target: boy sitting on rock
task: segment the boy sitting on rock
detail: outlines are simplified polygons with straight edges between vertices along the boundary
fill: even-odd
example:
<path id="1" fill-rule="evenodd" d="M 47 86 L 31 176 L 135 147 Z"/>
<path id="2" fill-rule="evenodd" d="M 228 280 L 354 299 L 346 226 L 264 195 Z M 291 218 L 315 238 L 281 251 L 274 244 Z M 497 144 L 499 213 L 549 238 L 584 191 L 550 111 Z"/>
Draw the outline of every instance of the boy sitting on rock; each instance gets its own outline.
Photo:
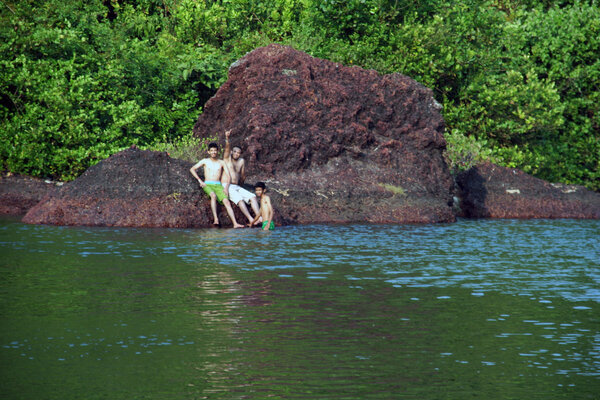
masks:
<path id="1" fill-rule="evenodd" d="M 209 158 L 205 158 L 201 160 L 190 169 L 191 174 L 196 178 L 200 185 L 211 200 L 211 208 L 214 219 L 213 226 L 219 226 L 219 222 L 217 212 L 217 200 L 224 205 L 231 220 L 234 228 L 243 228 L 244 226 L 238 223 L 235 218 L 228 196 L 228 187 L 223 187 L 221 183 L 221 178 L 223 174 L 231 175 L 224 161 L 217 158 L 218 154 L 218 146 L 214 143 L 210 143 L 208 147 Z M 196 170 L 204 166 L 204 173 L 205 181 L 203 182 L 199 177 Z"/>

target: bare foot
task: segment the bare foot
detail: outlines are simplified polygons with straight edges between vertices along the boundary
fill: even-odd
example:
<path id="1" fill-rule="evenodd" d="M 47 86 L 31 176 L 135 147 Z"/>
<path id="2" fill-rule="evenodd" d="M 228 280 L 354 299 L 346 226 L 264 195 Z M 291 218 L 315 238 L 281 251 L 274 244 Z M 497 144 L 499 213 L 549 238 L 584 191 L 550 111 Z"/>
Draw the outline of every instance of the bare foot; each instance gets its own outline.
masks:
<path id="1" fill-rule="evenodd" d="M 240 228 L 244 228 L 246 226 L 236 223 L 233 226 L 234 229 Z"/>

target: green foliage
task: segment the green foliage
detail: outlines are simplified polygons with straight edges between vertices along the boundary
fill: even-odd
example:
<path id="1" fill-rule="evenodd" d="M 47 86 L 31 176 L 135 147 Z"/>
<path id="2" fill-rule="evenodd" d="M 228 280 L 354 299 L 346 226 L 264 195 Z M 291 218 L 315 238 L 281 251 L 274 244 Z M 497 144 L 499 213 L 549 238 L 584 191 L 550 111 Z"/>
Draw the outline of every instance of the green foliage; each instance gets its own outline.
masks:
<path id="1" fill-rule="evenodd" d="M 478 140 L 473 136 L 466 136 L 462 134 L 457 130 L 454 130 L 446 134 L 447 148 L 444 154 L 447 162 L 453 173 L 457 173 L 468 169 L 480 163 L 487 161 L 496 162 L 493 152 L 488 146 L 487 140 L 484 139 Z"/>
<path id="2" fill-rule="evenodd" d="M 196 144 L 189 134 L 202 106 L 226 80 L 229 66 L 246 52 L 273 42 L 287 44 L 317 57 L 388 73 L 398 72 L 411 76 L 433 90 L 437 100 L 444 104 L 448 146 L 446 158 L 454 171 L 487 159 L 518 168 L 552 181 L 582 184 L 600 191 L 600 8 L 595 0 L 462 0 L 458 2 L 443 0 L 93 0 L 86 2 L 71 0 L 24 0 L 0 6 L 0 169 L 70 180 L 94 163 L 132 144 L 166 151 L 183 158 L 196 159 L 204 156 L 204 150 L 191 154 Z"/>
<path id="3" fill-rule="evenodd" d="M 1 62 L 0 85 L 3 95 L 0 110 L 3 122 L 0 131 L 0 152 L 3 168 L 37 176 L 50 176 L 61 179 L 73 179 L 91 165 L 115 152 L 132 144 L 153 143 L 157 138 L 172 139 L 190 130 L 199 112 L 198 96 L 178 71 L 177 61 L 170 57 L 168 42 L 157 40 L 155 31 L 159 28 L 157 17 L 137 13 L 131 6 L 122 8 L 122 17 L 110 24 L 106 18 L 107 11 L 99 1 L 77 7 L 70 3 L 49 1 L 30 10 L 24 6 L 13 14 L 3 15 L 2 37 L 6 39 L 0 46 Z"/>
<path id="4" fill-rule="evenodd" d="M 218 137 L 200 139 L 190 135 L 185 136 L 177 139 L 171 142 L 158 142 L 151 145 L 140 147 L 145 150 L 162 151 L 168 153 L 170 157 L 185 160 L 194 163 L 202 159 L 207 157 L 208 145 L 211 142 L 216 142 Z"/>
<path id="5" fill-rule="evenodd" d="M 389 184 L 379 183 L 379 186 L 392 193 L 395 195 L 404 196 L 406 196 L 406 192 L 404 188 L 397 186 Z"/>
<path id="6" fill-rule="evenodd" d="M 539 167 L 532 172 L 545 179 L 567 183 L 585 184 L 592 189 L 600 190 L 600 61 L 600 10 L 595 2 L 584 2 L 576 1 L 568 7 L 551 7 L 547 9 L 534 9 L 507 27 L 507 39 L 511 45 L 509 59 L 506 63 L 522 70 L 526 68 L 553 85 L 559 97 L 557 101 L 548 101 L 544 104 L 550 109 L 560 109 L 563 122 L 560 128 L 526 142 L 534 155 Z"/>

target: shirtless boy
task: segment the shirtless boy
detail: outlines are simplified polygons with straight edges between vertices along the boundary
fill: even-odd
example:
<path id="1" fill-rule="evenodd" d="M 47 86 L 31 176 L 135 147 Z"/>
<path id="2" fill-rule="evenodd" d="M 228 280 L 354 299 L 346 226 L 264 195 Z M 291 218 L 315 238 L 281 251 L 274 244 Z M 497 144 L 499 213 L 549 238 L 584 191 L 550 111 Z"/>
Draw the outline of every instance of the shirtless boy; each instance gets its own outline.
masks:
<path id="1" fill-rule="evenodd" d="M 191 174 L 196 178 L 200 185 L 211 200 L 211 208 L 214 219 L 213 225 L 218 226 L 219 222 L 217 212 L 217 200 L 224 205 L 231 220 L 234 228 L 243 228 L 244 226 L 238 223 L 235 218 L 229 199 L 228 200 L 227 186 L 224 187 L 221 183 L 221 179 L 223 179 L 223 175 L 229 175 L 230 171 L 224 161 L 217 158 L 218 154 L 218 147 L 215 143 L 211 143 L 208 147 L 209 158 L 205 158 L 201 160 L 190 169 Z M 204 167 L 204 175 L 205 181 L 201 180 L 196 172 L 200 167 Z"/>
<path id="2" fill-rule="evenodd" d="M 273 214 L 273 209 L 271 203 L 270 197 L 265 194 L 266 190 L 266 185 L 262 182 L 258 182 L 255 186 L 255 190 L 256 196 L 260 197 L 260 213 L 255 218 L 249 225 L 250 226 L 254 225 L 258 223 L 260 218 L 262 217 L 262 230 L 274 230 Z"/>
<path id="3" fill-rule="evenodd" d="M 228 178 L 226 176 L 220 181 L 224 184 L 229 183 L 229 197 L 232 203 L 237 205 L 250 223 L 253 219 L 245 203 L 250 204 L 255 215 L 259 215 L 259 206 L 255 194 L 251 193 L 238 185 L 245 183 L 245 160 L 241 158 L 242 150 L 236 146 L 232 148 L 229 142 L 229 138 L 231 130 L 225 131 L 225 138 L 226 142 L 224 151 L 223 160 L 229 169 L 230 175 L 230 182 L 223 181 Z"/>

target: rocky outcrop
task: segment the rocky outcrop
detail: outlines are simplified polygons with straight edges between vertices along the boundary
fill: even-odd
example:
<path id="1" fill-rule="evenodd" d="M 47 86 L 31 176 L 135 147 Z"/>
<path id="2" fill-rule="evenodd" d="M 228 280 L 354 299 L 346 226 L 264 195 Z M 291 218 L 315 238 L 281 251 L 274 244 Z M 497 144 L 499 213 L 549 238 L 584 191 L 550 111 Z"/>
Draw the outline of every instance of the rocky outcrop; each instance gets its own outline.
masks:
<path id="1" fill-rule="evenodd" d="M 212 226 L 212 217 L 209 200 L 189 171 L 192 164 L 188 162 L 171 158 L 164 152 L 143 151 L 133 147 L 114 155 L 90 168 L 77 179 L 64 185 L 60 191 L 48 195 L 24 216 L 23 222 L 39 224 L 138 227 L 155 227 L 196 228 Z M 231 224 L 223 206 L 219 206 L 221 224 L 228 228 Z M 243 223 L 247 221 L 235 206 L 237 221 Z M 275 221 L 279 224 L 285 223 L 276 212 Z"/>
<path id="2" fill-rule="evenodd" d="M 242 148 L 247 164 L 247 182 L 265 181 L 274 204 L 276 225 L 362 222 L 385 223 L 429 223 L 454 221 L 456 216 L 452 206 L 454 183 L 442 156 L 445 147 L 443 119 L 431 91 L 408 77 L 398 74 L 384 75 L 315 58 L 286 46 L 272 45 L 251 52 L 231 66 L 228 80 L 205 106 L 194 128 L 196 137 L 215 138 L 223 146 L 225 131 L 231 129 L 231 141 Z M 189 173 L 191 163 L 171 158 L 165 153 L 145 151 L 133 147 L 114 155 L 87 170 L 81 177 L 57 190 L 41 191 L 33 190 L 28 201 L 6 196 L 6 179 L 0 186 L 0 204 L 30 208 L 23 222 L 62 225 L 199 228 L 212 226 L 209 200 Z M 516 218 L 600 218 L 600 194 L 575 186 L 551 184 L 517 170 L 485 163 L 462 173 L 456 179 L 463 215 L 467 217 Z M 225 227 L 232 226 L 224 209 L 221 205 L 219 218 Z M 234 206 L 238 222 L 245 222 L 245 216 Z"/>
<path id="3" fill-rule="evenodd" d="M 47 195 L 54 193 L 60 188 L 61 182 L 47 181 L 30 177 L 14 174 L 6 174 L 0 177 L 0 214 L 9 215 L 24 215 L 30 208 L 34 206 Z"/>
<path id="4" fill-rule="evenodd" d="M 6 209 L 8 205 L 15 204 L 10 214 L 22 213 L 23 208 L 30 207 L 42 196 L 41 201 L 31 208 L 22 221 L 29 223 L 68 225 L 200 228 L 211 226 L 212 221 L 209 201 L 189 173 L 191 163 L 170 158 L 166 153 L 143 151 L 133 147 L 112 156 L 87 170 L 82 176 L 59 189 L 55 184 L 20 176 L 4 177 L 1 182 L 2 193 L 20 193 L 20 206 L 14 196 L 0 196 L 0 205 Z M 493 164 L 483 164 L 457 175 L 463 217 L 479 218 L 600 218 L 600 194 L 588 190 L 580 186 L 553 184 L 533 177 L 519 170 L 501 167 Z M 408 208 L 402 202 L 406 194 L 394 187 L 374 187 L 372 194 L 349 187 L 344 191 L 338 191 L 336 199 L 325 189 L 319 189 L 313 193 L 308 193 L 299 188 L 316 182 L 323 187 L 339 178 L 339 170 L 330 164 L 296 175 L 297 187 L 271 180 L 271 195 L 275 200 L 275 220 L 278 226 L 295 223 L 304 215 L 330 222 L 346 222 L 351 219 L 379 222 L 403 218 L 410 222 L 410 215 L 393 214 L 397 209 L 408 213 Z M 435 212 L 436 204 L 421 203 L 412 209 L 414 222 L 422 222 Z M 331 213 L 331 209 L 350 198 L 358 199 L 355 204 Z M 224 209 L 221 205 L 219 218 L 225 227 L 232 226 Z M 238 208 L 234 207 L 238 221 L 246 221 Z M 323 199 L 321 204 L 328 203 L 328 208 L 315 203 L 314 196 Z M 381 208 L 381 198 L 391 203 L 391 207 Z M 352 166 L 344 173 L 352 174 Z"/>
<path id="5" fill-rule="evenodd" d="M 600 195 L 581 186 L 558 184 L 553 184 L 534 177 L 516 169 L 502 167 L 490 163 L 486 163 L 474 167 L 458 175 L 456 180 L 460 191 L 461 207 L 465 217 L 480 218 L 589 218 L 596 219 L 600 218 Z"/>
<path id="6" fill-rule="evenodd" d="M 194 128 L 195 136 L 203 138 L 218 136 L 219 143 L 224 143 L 224 131 L 232 128 L 231 141 L 242 148 L 247 162 L 249 180 L 265 180 L 275 203 L 284 218 L 295 223 L 387 222 L 391 223 L 426 222 L 447 222 L 455 219 L 451 206 L 453 181 L 442 156 L 445 145 L 443 134 L 444 124 L 439 105 L 434 99 L 430 90 L 408 77 L 399 74 L 383 75 L 356 67 L 346 67 L 336 63 L 312 57 L 286 46 L 272 45 L 252 51 L 230 67 L 228 80 L 205 106 Z"/>

